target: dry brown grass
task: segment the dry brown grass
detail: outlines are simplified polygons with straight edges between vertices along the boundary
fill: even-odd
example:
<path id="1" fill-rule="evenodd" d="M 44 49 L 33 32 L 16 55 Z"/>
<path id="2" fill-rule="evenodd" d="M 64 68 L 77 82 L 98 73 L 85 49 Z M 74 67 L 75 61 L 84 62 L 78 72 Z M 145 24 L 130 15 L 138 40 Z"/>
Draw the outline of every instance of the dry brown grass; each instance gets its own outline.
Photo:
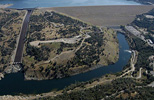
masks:
<path id="1" fill-rule="evenodd" d="M 78 25 L 75 27 L 79 27 L 79 30 L 76 31 L 80 33 L 78 34 L 85 34 L 85 32 L 91 32 L 88 34 L 93 36 L 90 36 L 95 43 L 93 43 L 85 41 L 87 35 L 83 35 L 82 40 L 78 44 L 70 46 L 65 46 L 65 44 L 61 45 L 57 45 L 57 43 L 53 46 L 52 47 L 53 43 L 52 44 L 48 43 L 44 44 L 43 43 L 38 46 L 40 47 L 44 46 L 47 47 L 52 51 L 49 51 L 49 56 L 47 60 L 37 61 L 32 58 L 28 57 L 24 57 L 24 63 L 28 69 L 26 73 L 25 72 L 26 78 L 26 79 L 30 79 L 29 76 L 36 80 L 37 78 L 41 80 L 42 79 L 49 79 L 60 77 L 58 76 L 53 76 L 56 75 L 60 75 L 57 70 L 62 69 L 66 69 L 67 73 L 67 74 L 72 75 L 78 74 L 79 73 L 88 71 L 93 69 L 94 68 L 91 69 L 88 64 L 85 64 L 81 65 L 82 63 L 80 62 L 87 62 L 91 64 L 92 65 L 97 65 L 99 61 L 98 62 L 96 58 L 92 59 L 91 63 L 89 60 L 90 56 L 96 55 L 96 56 L 100 57 L 100 62 L 99 64 L 103 65 L 107 65 L 111 63 L 115 63 L 118 59 L 118 54 L 119 50 L 117 41 L 116 34 L 113 30 L 105 28 L 95 27 L 99 29 L 95 31 L 101 35 L 96 35 L 96 39 L 97 37 L 101 37 L 97 39 L 102 39 L 103 41 L 97 42 L 96 43 L 93 34 L 95 30 L 94 29 L 93 30 L 91 25 L 87 24 L 87 26 L 83 27 L 82 25 L 82 27 L 76 23 L 72 23 Z M 39 32 L 44 35 L 43 36 L 45 40 L 52 39 L 53 37 L 56 38 L 63 38 L 63 34 L 59 34 L 58 30 L 60 29 L 65 30 L 70 28 L 76 30 L 71 26 L 66 24 L 56 23 L 51 21 L 46 18 L 46 22 L 34 22 L 32 21 L 29 23 L 44 25 L 43 29 Z M 32 15 L 39 15 L 45 12 L 46 11 L 50 12 L 53 10 L 41 9 L 39 10 L 35 10 Z M 79 35 L 70 31 L 68 35 L 72 36 L 76 36 Z M 97 47 L 97 43 L 99 43 L 101 42 L 102 46 L 102 47 L 95 48 L 96 45 Z M 98 50 L 103 53 L 96 53 L 89 49 L 93 49 L 96 51 Z M 28 35 L 32 35 L 36 36 L 35 31 Z M 61 46 L 63 47 L 61 52 L 58 51 Z M 68 66 L 68 65 L 72 67 L 68 69 L 64 68 Z M 75 54 L 78 50 L 78 55 L 81 57 L 77 57 L 77 54 Z M 43 76 L 47 73 L 49 73 L 48 76 Z M 51 23 L 51 28 L 50 25 L 47 23 Z M 64 35 L 65 36 L 64 39 L 65 38 L 69 37 Z M 92 46 L 90 45 L 94 45 L 94 49 Z M 80 58 L 80 61 L 78 61 L 78 58 Z M 86 54 L 88 55 L 84 55 L 83 52 Z M 42 73 L 42 78 L 40 75 Z M 42 72 L 42 67 L 43 67 L 43 71 Z M 55 26 L 59 26 L 58 28 Z M 89 55 L 87 54 L 91 54 L 89 57 Z M 33 65 L 35 66 L 31 66 L 31 64 Z M 46 73 L 44 72 L 46 69 Z M 53 72 L 53 71 L 57 73 L 53 73 Z M 53 19 L 57 20 L 56 18 Z M 26 53 L 25 56 L 27 56 Z M 103 55 L 102 56 L 102 57 L 99 56 Z M 34 40 L 35 42 L 35 37 Z"/>
<path id="2" fill-rule="evenodd" d="M 114 31 L 110 29 L 108 30 L 104 28 L 104 35 L 103 39 L 105 43 L 104 44 L 102 48 L 105 48 L 103 52 L 105 54 L 101 56 L 100 55 L 100 59 L 99 64 L 104 65 L 108 65 L 109 60 L 114 62 L 112 63 L 114 63 L 118 60 L 119 56 L 119 50 L 118 45 L 119 47 L 117 40 L 118 42 L 117 37 L 115 32 L 112 32 Z"/>

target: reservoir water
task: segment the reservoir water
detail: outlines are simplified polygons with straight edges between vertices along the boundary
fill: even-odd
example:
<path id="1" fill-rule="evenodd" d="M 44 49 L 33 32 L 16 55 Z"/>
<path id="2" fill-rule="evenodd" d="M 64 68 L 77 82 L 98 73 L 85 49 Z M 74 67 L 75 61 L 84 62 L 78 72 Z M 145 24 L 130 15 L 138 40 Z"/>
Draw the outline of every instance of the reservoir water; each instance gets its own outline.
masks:
<path id="1" fill-rule="evenodd" d="M 74 6 L 88 6 L 103 5 L 140 5 L 140 4 L 133 1 L 123 0 L 0 0 L 0 4 L 12 4 L 14 5 L 9 8 L 27 8 L 42 7 L 59 7 Z"/>
<path id="2" fill-rule="evenodd" d="M 76 83 L 74 82 L 79 82 L 91 80 L 91 79 L 100 77 L 103 75 L 110 73 L 114 73 L 122 71 L 123 67 L 126 65 L 129 60 L 131 55 L 129 52 L 125 52 L 125 50 L 129 50 L 129 47 L 124 35 L 118 33 L 119 47 L 120 48 L 119 59 L 115 64 L 107 66 L 101 67 L 97 69 L 84 73 L 73 76 L 60 79 L 47 80 L 41 81 L 25 81 L 22 73 L 10 74 L 5 76 L 5 78 L 0 81 L 0 95 L 17 94 L 21 93 L 25 94 L 38 93 L 42 93 L 49 92 L 54 89 L 62 89 L 71 84 Z"/>

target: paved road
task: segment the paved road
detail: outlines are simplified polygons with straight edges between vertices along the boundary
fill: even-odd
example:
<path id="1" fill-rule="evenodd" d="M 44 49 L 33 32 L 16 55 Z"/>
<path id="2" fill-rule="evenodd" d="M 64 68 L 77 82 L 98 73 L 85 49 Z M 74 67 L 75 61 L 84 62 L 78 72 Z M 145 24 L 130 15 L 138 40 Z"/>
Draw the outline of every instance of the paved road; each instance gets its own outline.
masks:
<path id="1" fill-rule="evenodd" d="M 24 45 L 24 43 L 27 31 L 29 20 L 30 16 L 32 12 L 32 10 L 28 10 L 27 15 L 25 17 L 22 27 L 19 40 L 18 43 L 18 44 L 15 57 L 14 62 L 15 63 L 21 63 L 22 61 L 21 62 L 22 58 Z"/>

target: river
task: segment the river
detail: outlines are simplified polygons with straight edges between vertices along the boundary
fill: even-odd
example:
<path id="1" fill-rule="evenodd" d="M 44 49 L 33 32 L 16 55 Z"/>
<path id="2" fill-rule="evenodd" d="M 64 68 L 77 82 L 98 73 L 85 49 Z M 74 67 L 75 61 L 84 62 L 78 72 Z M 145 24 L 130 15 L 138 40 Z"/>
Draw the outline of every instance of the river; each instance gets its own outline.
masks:
<path id="1" fill-rule="evenodd" d="M 9 8 L 28 8 L 43 7 L 64 7 L 68 6 L 66 7 L 71 6 L 89 6 L 104 5 L 140 5 L 140 4 L 133 1 L 123 0 L 0 0 L 0 4 L 12 4 L 14 5 Z"/>
<path id="2" fill-rule="evenodd" d="M 103 75 L 110 73 L 114 73 L 122 71 L 123 67 L 126 65 L 130 58 L 130 55 L 132 55 L 124 50 L 129 50 L 129 47 L 124 35 L 123 35 L 119 33 L 117 35 L 119 42 L 120 53 L 119 54 L 119 60 L 115 64 L 103 67 L 98 68 L 88 72 L 80 74 L 73 76 L 60 79 L 47 80 L 41 81 L 25 81 L 22 73 L 9 74 L 5 76 L 5 78 L 0 81 L 0 95 L 17 94 L 21 93 L 25 94 L 38 93 L 42 93 L 49 92 L 54 89 L 62 89 L 67 86 L 76 82 L 79 82 L 91 80 L 91 79 L 100 77 Z"/>

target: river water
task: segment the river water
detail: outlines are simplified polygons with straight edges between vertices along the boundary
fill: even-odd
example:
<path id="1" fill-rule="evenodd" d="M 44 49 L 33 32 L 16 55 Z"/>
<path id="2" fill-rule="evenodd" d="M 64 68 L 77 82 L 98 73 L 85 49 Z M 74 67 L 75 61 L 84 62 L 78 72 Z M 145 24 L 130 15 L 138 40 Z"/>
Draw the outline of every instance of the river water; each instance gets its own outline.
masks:
<path id="1" fill-rule="evenodd" d="M 123 0 L 0 0 L 0 4 L 12 4 L 14 5 L 9 8 L 27 8 L 42 7 L 59 7 L 74 6 L 88 6 L 103 5 L 140 5 L 140 4 L 133 1 Z"/>
<path id="2" fill-rule="evenodd" d="M 122 71 L 123 67 L 126 65 L 130 58 L 130 55 L 132 55 L 124 50 L 129 50 L 129 47 L 124 35 L 118 33 L 119 46 L 120 50 L 119 57 L 120 55 L 118 62 L 115 63 L 115 64 L 103 67 L 101 67 L 97 69 L 84 73 L 73 76 L 60 79 L 47 80 L 41 81 L 25 81 L 22 73 L 10 74 L 5 76 L 5 78 L 0 81 L 0 95 L 17 94 L 22 93 L 24 94 L 39 93 L 49 92 L 54 89 L 62 89 L 67 86 L 76 82 L 79 82 L 91 80 L 91 79 L 100 77 L 103 75 L 110 73 L 114 73 Z"/>

